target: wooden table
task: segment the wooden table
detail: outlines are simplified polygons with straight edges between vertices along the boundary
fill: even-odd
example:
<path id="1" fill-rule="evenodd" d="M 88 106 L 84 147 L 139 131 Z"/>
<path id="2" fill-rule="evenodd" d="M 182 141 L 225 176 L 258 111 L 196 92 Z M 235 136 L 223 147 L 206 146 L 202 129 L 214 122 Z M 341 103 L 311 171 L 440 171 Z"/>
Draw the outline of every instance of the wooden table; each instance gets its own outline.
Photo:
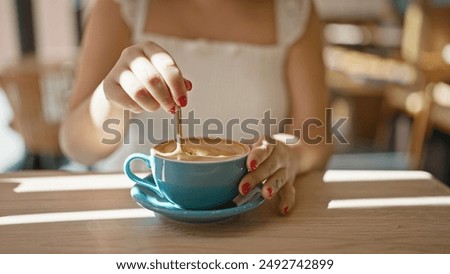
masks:
<path id="1" fill-rule="evenodd" d="M 267 202 L 255 210 L 222 222 L 206 224 L 189 224 L 173 221 L 137 206 L 129 196 L 130 181 L 122 174 L 76 174 L 48 172 L 39 172 L 4 174 L 0 176 L 0 253 L 450 253 L 450 190 L 427 173 L 419 171 L 329 171 L 325 173 L 313 173 L 297 180 L 297 205 L 286 218 L 278 214 L 276 200 Z"/>

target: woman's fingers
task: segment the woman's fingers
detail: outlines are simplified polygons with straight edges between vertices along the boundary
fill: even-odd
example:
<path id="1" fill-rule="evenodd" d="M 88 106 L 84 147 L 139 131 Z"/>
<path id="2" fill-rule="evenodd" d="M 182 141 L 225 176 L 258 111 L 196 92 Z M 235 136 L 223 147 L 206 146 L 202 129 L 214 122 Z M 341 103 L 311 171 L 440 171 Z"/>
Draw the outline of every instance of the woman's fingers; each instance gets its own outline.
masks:
<path id="1" fill-rule="evenodd" d="M 191 81 L 184 78 L 183 78 L 186 90 L 189 91 L 191 91 L 193 87 L 192 83 Z"/>
<path id="2" fill-rule="evenodd" d="M 151 42 L 145 42 L 125 49 L 117 63 L 105 79 L 104 84 L 105 95 L 113 102 L 125 109 L 129 109 L 134 112 L 148 111 L 151 112 L 155 111 L 161 106 L 166 112 L 175 113 L 176 105 L 183 107 L 187 105 L 187 99 L 186 92 L 192 89 L 192 83 L 183 77 L 175 62 L 169 54 L 163 49 L 157 45 Z"/>
<path id="3" fill-rule="evenodd" d="M 255 171 L 261 163 L 262 163 L 271 155 L 274 148 L 274 146 L 269 144 L 268 143 L 267 141 L 263 140 L 259 142 L 258 141 L 259 145 L 258 146 L 254 146 L 252 150 L 250 152 L 247 158 L 247 166 L 248 170 L 253 171 Z"/>
<path id="4" fill-rule="evenodd" d="M 180 70 L 171 56 L 163 49 L 154 43 L 149 42 L 144 44 L 143 49 L 146 56 L 151 62 L 164 80 L 168 87 L 170 91 L 172 97 L 175 103 L 184 108 L 187 104 L 187 90 L 192 87 L 192 83 L 185 81 Z"/>
<path id="5" fill-rule="evenodd" d="M 119 79 L 119 83 L 121 87 L 130 98 L 141 108 L 147 111 L 155 111 L 159 108 L 159 104 L 148 91 L 146 87 L 142 83 L 135 75 L 131 70 L 125 70 L 120 74 Z M 120 102 L 122 100 L 115 100 L 116 102 Z M 121 92 L 116 92 L 114 93 L 118 94 Z"/>
<path id="6" fill-rule="evenodd" d="M 283 215 L 287 215 L 291 211 L 295 204 L 296 190 L 294 186 L 294 181 L 292 180 L 293 181 L 288 181 L 284 186 L 284 187 L 280 189 L 279 193 L 281 197 L 281 200 L 279 204 L 279 212 Z"/>
<path id="7" fill-rule="evenodd" d="M 283 188 L 286 183 L 286 169 L 282 168 L 278 170 L 267 179 L 262 188 L 262 196 L 266 199 L 270 199 Z"/>
<path id="8" fill-rule="evenodd" d="M 101 84 L 103 90 L 106 98 L 113 103 L 124 109 L 128 109 L 135 113 L 140 113 L 144 111 L 131 97 L 127 94 L 120 84 L 114 81 L 103 81 Z"/>
<path id="9" fill-rule="evenodd" d="M 271 199 L 279 192 L 281 199 L 279 206 L 280 213 L 283 215 L 287 215 L 294 205 L 295 201 L 295 195 L 294 180 L 288 171 L 288 165 L 286 161 L 286 151 L 280 146 L 270 144 L 266 141 L 263 141 L 258 143 L 259 145 L 253 148 L 250 152 L 247 158 L 247 167 L 251 171 L 244 176 L 239 185 L 239 190 L 242 195 L 246 195 L 257 185 L 264 181 L 261 192 L 261 195 L 266 199 Z"/>
<path id="10" fill-rule="evenodd" d="M 277 161 L 277 157 L 272 157 L 275 155 L 270 155 L 274 152 L 270 145 L 260 150 L 253 149 L 257 151 L 252 154 L 254 155 L 249 154 L 248 158 L 250 158 L 250 166 L 253 167 L 252 160 L 253 159 L 263 160 L 261 161 L 263 162 L 252 171 L 246 174 L 241 181 L 239 185 L 240 194 L 245 195 L 252 189 L 257 185 L 269 177 L 276 172 L 279 168 L 279 161 Z"/>
<path id="11" fill-rule="evenodd" d="M 163 77 L 151 62 L 145 56 L 140 56 L 131 61 L 130 68 L 136 77 L 148 91 L 151 95 L 158 103 L 162 108 L 168 112 L 174 112 L 175 108 L 175 104 L 165 82 Z M 147 100 L 149 96 L 146 96 L 143 91 L 142 93 L 138 93 L 139 97 L 143 100 Z"/>

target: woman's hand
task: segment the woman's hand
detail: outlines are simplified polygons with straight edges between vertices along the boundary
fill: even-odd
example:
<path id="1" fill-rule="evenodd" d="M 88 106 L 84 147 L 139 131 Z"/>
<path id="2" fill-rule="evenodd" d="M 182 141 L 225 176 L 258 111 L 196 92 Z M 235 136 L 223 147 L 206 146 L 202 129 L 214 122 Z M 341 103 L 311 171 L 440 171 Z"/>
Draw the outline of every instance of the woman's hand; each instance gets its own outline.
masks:
<path id="1" fill-rule="evenodd" d="M 189 80 L 184 79 L 180 70 L 171 56 L 162 48 L 156 44 L 151 42 L 143 42 L 124 49 L 119 59 L 103 81 L 103 87 L 105 95 L 110 101 L 118 105 L 122 108 L 137 113 L 145 111 L 152 112 L 158 110 L 160 106 L 166 111 L 170 113 L 175 113 L 176 105 L 184 108 L 187 104 L 187 91 L 193 88 Z"/>
<path id="2" fill-rule="evenodd" d="M 271 199 L 279 192 L 281 199 L 279 206 L 279 210 L 282 215 L 286 215 L 293 208 L 295 201 L 295 189 L 294 184 L 297 173 L 297 164 L 298 160 L 295 152 L 292 148 L 280 141 L 272 139 L 272 143 L 265 140 L 261 141 L 252 148 L 247 158 L 247 167 L 250 172 L 245 175 L 239 185 L 239 190 L 242 195 L 246 195 L 249 191 L 265 180 L 262 190 L 262 196 L 266 199 Z"/>

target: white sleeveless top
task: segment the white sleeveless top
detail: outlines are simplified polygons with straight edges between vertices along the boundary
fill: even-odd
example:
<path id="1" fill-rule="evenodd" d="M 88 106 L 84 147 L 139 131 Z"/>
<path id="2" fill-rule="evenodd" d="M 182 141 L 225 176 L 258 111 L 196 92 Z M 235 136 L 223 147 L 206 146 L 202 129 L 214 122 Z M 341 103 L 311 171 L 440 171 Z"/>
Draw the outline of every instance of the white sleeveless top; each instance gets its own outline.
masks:
<path id="1" fill-rule="evenodd" d="M 223 123 L 224 130 L 229 120 L 229 128 L 233 129 L 224 137 L 236 140 L 243 138 L 249 139 L 252 135 L 243 133 L 239 125 L 232 125 L 238 118 L 241 122 L 247 118 L 258 119 L 246 127 L 264 134 L 264 128 L 261 121 L 266 111 L 270 110 L 270 116 L 278 121 L 286 117 L 289 111 L 289 94 L 285 71 L 285 60 L 289 47 L 303 35 L 307 24 L 311 5 L 309 0 L 275 0 L 277 41 L 274 45 L 265 45 L 203 39 L 187 39 L 153 33 L 144 32 L 148 9 L 149 0 L 115 0 L 120 4 L 123 18 L 132 31 L 134 43 L 150 40 L 167 50 L 173 57 L 185 77 L 193 82 L 193 90 L 188 93 L 188 106 L 183 109 L 183 117 L 188 117 L 188 113 L 193 110 L 193 115 L 202 122 L 214 117 Z M 161 109 L 156 112 L 139 114 L 133 117 L 143 121 L 144 127 L 131 123 L 128 141 L 109 157 L 99 162 L 93 169 L 109 171 L 117 171 L 122 169 L 124 159 L 130 154 L 136 152 L 149 153 L 150 148 L 156 143 L 173 138 L 173 128 L 172 124 L 164 125 L 163 119 L 173 118 Z M 196 125 L 192 133 L 185 128 L 183 134 L 193 136 L 205 136 L 201 125 Z M 277 133 L 276 127 L 271 127 L 271 134 Z M 215 129 L 217 124 L 213 122 L 209 129 Z"/>

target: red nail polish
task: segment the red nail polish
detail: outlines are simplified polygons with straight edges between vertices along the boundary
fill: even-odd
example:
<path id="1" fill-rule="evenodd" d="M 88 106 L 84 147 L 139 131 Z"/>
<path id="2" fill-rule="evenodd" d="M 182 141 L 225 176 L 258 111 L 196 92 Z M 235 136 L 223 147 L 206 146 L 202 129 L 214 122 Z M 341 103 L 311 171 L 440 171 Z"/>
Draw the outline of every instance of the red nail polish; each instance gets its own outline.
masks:
<path id="1" fill-rule="evenodd" d="M 250 190 L 251 190 L 251 186 L 250 183 L 247 182 L 243 184 L 242 187 L 242 191 L 243 195 L 247 195 Z"/>
<path id="2" fill-rule="evenodd" d="M 250 163 L 250 167 L 251 171 L 255 171 L 257 167 L 257 161 L 256 160 L 252 160 Z"/>
<path id="3" fill-rule="evenodd" d="M 172 114 L 175 114 L 176 110 L 176 107 L 175 106 L 171 108 L 170 111 Z"/>
<path id="4" fill-rule="evenodd" d="M 273 190 L 270 186 L 268 189 L 267 187 L 267 190 L 269 194 L 269 198 L 272 198 L 273 196 Z"/>
<path id="5" fill-rule="evenodd" d="M 186 79 L 184 79 L 185 86 L 187 91 L 193 90 L 192 89 L 192 82 Z"/>
<path id="6" fill-rule="evenodd" d="M 287 215 L 289 211 L 289 207 L 286 207 L 283 209 L 284 215 Z"/>
<path id="7" fill-rule="evenodd" d="M 181 96 L 178 98 L 179 104 L 181 107 L 185 107 L 187 104 L 187 97 L 183 95 L 184 96 Z"/>

